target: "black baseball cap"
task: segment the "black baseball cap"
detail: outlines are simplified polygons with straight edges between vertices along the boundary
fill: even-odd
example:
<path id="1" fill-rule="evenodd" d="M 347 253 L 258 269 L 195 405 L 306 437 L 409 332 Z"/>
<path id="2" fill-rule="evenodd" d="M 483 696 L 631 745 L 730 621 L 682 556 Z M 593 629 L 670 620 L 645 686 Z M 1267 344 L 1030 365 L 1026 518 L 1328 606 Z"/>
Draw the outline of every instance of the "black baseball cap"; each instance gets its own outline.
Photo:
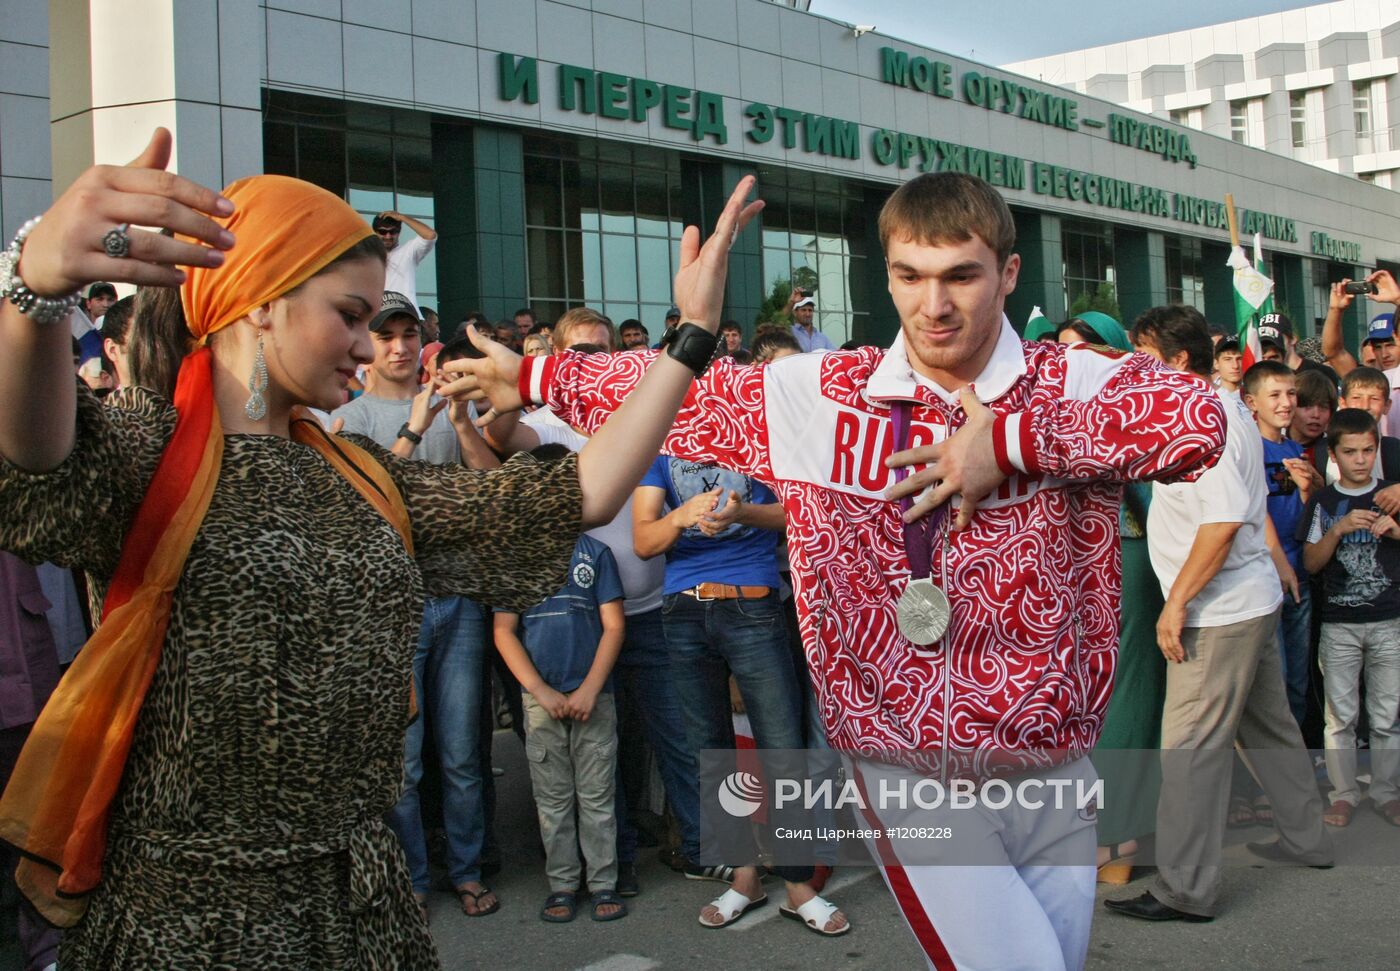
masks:
<path id="1" fill-rule="evenodd" d="M 1296 334 L 1291 320 L 1283 313 L 1273 312 L 1260 316 L 1259 323 L 1262 337 L 1262 332 L 1265 327 L 1273 327 L 1283 338 L 1293 338 Z"/>
<path id="2" fill-rule="evenodd" d="M 1241 345 L 1238 337 L 1232 336 L 1223 337 L 1216 345 L 1213 354 L 1217 357 L 1224 353 L 1241 351 Z"/>
<path id="3" fill-rule="evenodd" d="M 370 332 L 377 332 L 390 320 L 399 316 L 407 316 L 416 322 L 420 320 L 416 306 L 403 294 L 393 291 L 384 291 L 381 309 L 370 322 L 369 327 Z"/>

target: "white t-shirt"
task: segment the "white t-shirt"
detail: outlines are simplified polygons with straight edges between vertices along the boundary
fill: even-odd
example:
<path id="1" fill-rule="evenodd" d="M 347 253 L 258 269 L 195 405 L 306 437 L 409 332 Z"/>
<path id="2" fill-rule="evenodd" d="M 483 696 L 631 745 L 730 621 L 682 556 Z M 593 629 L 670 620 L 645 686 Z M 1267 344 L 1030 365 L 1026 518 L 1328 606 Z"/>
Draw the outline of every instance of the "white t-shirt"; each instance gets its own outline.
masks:
<path id="1" fill-rule="evenodd" d="M 386 271 L 385 290 L 401 293 L 417 308 L 419 304 L 416 286 L 416 275 L 418 266 L 433 248 L 435 244 L 435 238 L 431 240 L 416 236 L 405 242 L 401 242 L 388 253 Z"/>
<path id="2" fill-rule="evenodd" d="M 1221 569 L 1187 605 L 1185 627 L 1224 626 L 1263 616 L 1276 609 L 1282 601 L 1281 583 L 1265 542 L 1266 499 L 1268 490 L 1264 474 L 1262 439 L 1255 423 L 1244 416 L 1234 404 L 1226 400 L 1227 436 L 1224 450 L 1217 464 L 1193 483 L 1155 484 L 1146 532 L 1152 564 L 1166 597 L 1187 559 L 1199 526 L 1214 523 L 1242 523 Z"/>
<path id="3" fill-rule="evenodd" d="M 613 521 L 588 531 L 589 535 L 608 546 L 614 556 L 624 590 L 624 615 L 632 616 L 661 608 L 665 571 L 665 556 L 657 556 L 645 561 L 636 555 L 633 538 L 632 500 L 630 495 Z M 575 452 L 580 451 L 589 439 L 558 418 L 549 408 L 541 408 L 522 418 L 522 422 L 534 430 L 542 444 L 561 444 Z"/>

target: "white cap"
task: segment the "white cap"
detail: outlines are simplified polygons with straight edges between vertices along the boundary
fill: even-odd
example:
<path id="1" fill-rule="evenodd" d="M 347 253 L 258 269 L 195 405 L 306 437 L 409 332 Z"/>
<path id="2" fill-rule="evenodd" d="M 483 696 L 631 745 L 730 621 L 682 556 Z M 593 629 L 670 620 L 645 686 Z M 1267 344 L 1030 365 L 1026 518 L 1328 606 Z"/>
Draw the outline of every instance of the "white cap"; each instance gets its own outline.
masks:
<path id="1" fill-rule="evenodd" d="M 806 297 L 794 303 L 794 309 L 806 306 L 815 306 L 815 300 L 811 297 Z"/>

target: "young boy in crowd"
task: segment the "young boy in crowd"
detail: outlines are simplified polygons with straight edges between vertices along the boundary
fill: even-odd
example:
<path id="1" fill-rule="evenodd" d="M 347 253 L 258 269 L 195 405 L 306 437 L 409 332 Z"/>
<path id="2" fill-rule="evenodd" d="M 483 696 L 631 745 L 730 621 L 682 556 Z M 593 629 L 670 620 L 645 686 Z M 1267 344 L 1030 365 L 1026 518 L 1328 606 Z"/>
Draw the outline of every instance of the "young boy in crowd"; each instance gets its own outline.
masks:
<path id="1" fill-rule="evenodd" d="M 587 883 L 595 922 L 625 917 L 627 908 L 616 890 L 618 868 L 615 799 L 617 729 L 610 677 L 624 638 L 623 590 L 613 555 L 604 543 L 584 533 L 577 541 L 565 587 L 523 614 L 497 611 L 494 622 L 497 648 L 522 686 L 527 729 L 526 748 L 551 891 L 540 913 L 543 921 L 561 923 L 574 920 L 582 871 L 580 846 L 587 863 Z M 552 448 L 567 454 L 563 446 L 542 446 L 536 453 Z"/>
<path id="2" fill-rule="evenodd" d="M 1325 437 L 1327 426 L 1338 406 L 1337 386 L 1319 371 L 1303 371 L 1297 375 L 1297 402 L 1288 433 L 1290 439 L 1302 446 L 1303 456 L 1320 474 L 1325 475 L 1328 454 Z"/>
<path id="3" fill-rule="evenodd" d="M 1373 368 L 1357 367 L 1349 372 L 1342 381 L 1340 403 L 1342 407 L 1364 410 L 1379 424 L 1390 409 L 1390 383 L 1385 374 Z M 1374 457 L 1375 464 L 1374 477 L 1394 481 L 1400 480 L 1400 440 L 1379 433 L 1379 445 Z M 1329 454 L 1326 478 L 1328 485 L 1337 482 L 1339 475 L 1336 459 Z"/>
<path id="4" fill-rule="evenodd" d="M 1227 336 L 1217 342 L 1214 351 L 1215 380 L 1218 387 L 1238 400 L 1241 388 L 1243 368 L 1243 356 L 1238 338 Z"/>
<path id="5" fill-rule="evenodd" d="M 1359 679 L 1365 669 L 1366 705 L 1371 728 L 1372 781 L 1368 790 L 1376 811 L 1392 825 L 1400 826 L 1400 728 L 1396 721 L 1400 703 L 1400 524 L 1374 507 L 1375 492 L 1387 484 L 1374 475 L 1376 449 L 1380 441 L 1375 417 L 1359 409 L 1345 408 L 1337 412 L 1329 426 L 1328 443 L 1339 470 L 1339 481 L 1324 488 L 1309 504 L 1299 532 L 1306 538 L 1303 559 L 1308 570 L 1322 574 L 1324 595 L 1320 607 L 1322 623 L 1319 656 L 1325 684 L 1326 768 L 1332 790 L 1324 821 L 1331 826 L 1347 826 L 1359 801 L 1355 729 L 1359 704 Z"/>
<path id="6" fill-rule="evenodd" d="M 1310 593 L 1301 560 L 1302 543 L 1297 534 L 1306 501 L 1324 482 L 1304 458 L 1302 445 L 1286 437 L 1296 412 L 1296 375 L 1280 361 L 1265 360 L 1251 366 L 1243 377 L 1243 400 L 1252 412 L 1262 438 L 1268 512 L 1290 566 L 1299 579 L 1297 600 L 1285 595 L 1278 633 L 1281 657 L 1290 710 L 1301 727 L 1304 718 L 1309 677 L 1309 641 L 1311 622 Z"/>

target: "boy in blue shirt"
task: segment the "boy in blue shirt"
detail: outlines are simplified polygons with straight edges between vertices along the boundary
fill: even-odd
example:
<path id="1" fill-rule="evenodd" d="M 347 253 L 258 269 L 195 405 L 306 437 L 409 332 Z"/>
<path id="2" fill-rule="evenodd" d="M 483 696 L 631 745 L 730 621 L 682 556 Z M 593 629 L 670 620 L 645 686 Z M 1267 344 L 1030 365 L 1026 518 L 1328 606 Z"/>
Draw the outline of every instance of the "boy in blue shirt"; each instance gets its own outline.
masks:
<path id="1" fill-rule="evenodd" d="M 1305 458 L 1303 446 L 1287 437 L 1297 404 L 1296 375 L 1279 361 L 1262 361 L 1251 366 L 1243 378 L 1242 400 L 1253 413 L 1262 438 L 1268 513 L 1290 567 L 1298 578 L 1296 599 L 1285 594 L 1278 636 L 1289 707 L 1300 727 L 1305 716 L 1310 667 L 1311 598 L 1302 561 L 1302 540 L 1296 535 L 1304 507 L 1311 494 L 1322 486 L 1321 478 Z"/>
<path id="2" fill-rule="evenodd" d="M 579 847 L 587 861 L 587 882 L 596 922 L 622 918 L 628 911 L 617 891 L 616 818 L 614 814 L 617 735 L 610 676 L 624 637 L 623 591 L 613 555 L 605 544 L 586 534 L 578 538 L 565 588 L 521 614 L 497 610 L 494 621 L 496 642 L 501 655 L 522 686 L 527 728 L 526 746 L 551 891 L 540 914 L 547 923 L 572 921 L 582 872 Z"/>

